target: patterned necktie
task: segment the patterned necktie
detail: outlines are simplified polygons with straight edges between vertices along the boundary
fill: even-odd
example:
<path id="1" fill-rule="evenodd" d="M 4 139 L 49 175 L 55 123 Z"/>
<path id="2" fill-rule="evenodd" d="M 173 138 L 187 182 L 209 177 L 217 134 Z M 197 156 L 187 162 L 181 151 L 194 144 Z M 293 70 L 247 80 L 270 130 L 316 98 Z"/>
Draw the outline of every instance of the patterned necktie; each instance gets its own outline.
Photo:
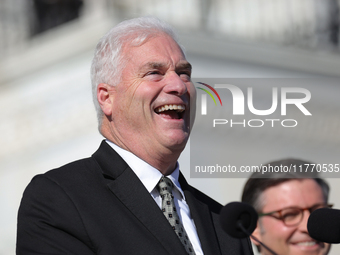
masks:
<path id="1" fill-rule="evenodd" d="M 176 211 L 175 203 L 174 202 L 172 193 L 172 189 L 173 185 L 171 181 L 171 180 L 166 177 L 162 177 L 157 186 L 158 189 L 162 198 L 162 209 L 163 213 L 176 233 L 179 238 L 184 246 L 188 254 L 195 254 L 193 247 L 184 228 Z"/>

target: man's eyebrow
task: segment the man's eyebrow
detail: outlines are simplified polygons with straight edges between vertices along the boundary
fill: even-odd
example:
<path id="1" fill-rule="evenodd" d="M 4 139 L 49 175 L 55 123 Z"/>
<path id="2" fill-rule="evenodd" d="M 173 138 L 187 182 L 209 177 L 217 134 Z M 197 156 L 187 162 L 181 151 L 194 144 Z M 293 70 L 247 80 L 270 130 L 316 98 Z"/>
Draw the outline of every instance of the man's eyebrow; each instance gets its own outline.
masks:
<path id="1" fill-rule="evenodd" d="M 164 63 L 156 62 L 150 62 L 146 63 L 147 64 L 141 66 L 141 69 L 160 69 L 165 67 L 166 65 Z"/>
<path id="2" fill-rule="evenodd" d="M 188 62 L 183 62 L 185 63 L 181 63 L 175 68 L 179 69 L 177 68 L 184 69 L 190 69 L 191 70 L 192 69 L 192 65 Z"/>
<path id="3" fill-rule="evenodd" d="M 141 66 L 141 69 L 161 69 L 165 67 L 166 67 L 166 65 L 165 63 L 157 62 L 149 62 L 144 65 Z M 176 67 L 176 69 L 192 69 L 192 65 L 188 62 L 183 62 L 185 63 L 179 63 Z"/>

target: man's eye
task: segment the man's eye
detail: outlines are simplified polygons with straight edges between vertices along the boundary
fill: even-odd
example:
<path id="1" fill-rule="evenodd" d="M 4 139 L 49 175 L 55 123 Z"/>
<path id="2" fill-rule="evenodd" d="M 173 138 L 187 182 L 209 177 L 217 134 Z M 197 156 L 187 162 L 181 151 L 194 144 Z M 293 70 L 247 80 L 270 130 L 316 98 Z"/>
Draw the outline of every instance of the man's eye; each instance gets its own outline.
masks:
<path id="1" fill-rule="evenodd" d="M 299 211 L 291 211 L 289 212 L 285 212 L 282 216 L 283 218 L 288 219 L 294 218 L 298 216 L 300 213 Z"/>
<path id="2" fill-rule="evenodd" d="M 147 75 L 158 75 L 162 74 L 158 71 L 150 71 L 152 72 L 148 72 Z"/>
<path id="3" fill-rule="evenodd" d="M 162 79 L 163 76 L 161 75 L 163 75 L 161 71 L 158 71 L 154 70 L 156 71 L 151 71 L 146 73 L 144 77 L 147 79 L 149 79 L 154 81 L 158 80 L 157 81 Z"/>
<path id="4" fill-rule="evenodd" d="M 191 73 L 187 72 L 182 72 L 184 73 L 180 73 L 180 75 L 185 75 L 189 77 L 191 76 Z"/>
<path id="5" fill-rule="evenodd" d="M 186 81 L 190 81 L 191 79 L 191 74 L 187 73 L 182 73 L 178 75 L 180 76 L 182 80 Z"/>

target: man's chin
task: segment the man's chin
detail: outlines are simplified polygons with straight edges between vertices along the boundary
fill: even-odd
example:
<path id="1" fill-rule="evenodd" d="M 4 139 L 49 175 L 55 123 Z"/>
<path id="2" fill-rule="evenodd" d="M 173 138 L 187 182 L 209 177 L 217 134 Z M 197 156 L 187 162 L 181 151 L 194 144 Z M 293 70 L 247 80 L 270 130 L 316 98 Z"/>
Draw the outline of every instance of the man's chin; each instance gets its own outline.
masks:
<path id="1" fill-rule="evenodd" d="M 184 149 L 186 145 L 188 140 L 187 137 L 180 138 L 176 137 L 171 137 L 168 142 L 167 147 L 168 148 L 173 152 L 182 152 Z"/>

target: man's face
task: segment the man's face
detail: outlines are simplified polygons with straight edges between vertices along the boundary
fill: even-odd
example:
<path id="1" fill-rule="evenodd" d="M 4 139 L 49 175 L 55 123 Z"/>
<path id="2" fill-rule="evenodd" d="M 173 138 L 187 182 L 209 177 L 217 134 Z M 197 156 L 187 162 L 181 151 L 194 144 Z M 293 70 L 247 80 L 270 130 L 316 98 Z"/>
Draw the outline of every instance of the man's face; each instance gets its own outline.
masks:
<path id="1" fill-rule="evenodd" d="M 127 64 L 123 69 L 121 82 L 116 86 L 112 88 L 111 94 L 112 100 L 112 115 L 111 134 L 115 143 L 121 147 L 132 152 L 136 155 L 147 161 L 164 157 L 168 155 L 179 154 L 184 149 L 190 133 L 190 112 L 195 113 L 195 100 L 196 96 L 195 89 L 191 81 L 191 66 L 187 61 L 177 43 L 167 35 L 161 34 L 150 39 L 138 47 L 127 45 L 123 48 L 123 56 Z"/>
<path id="2" fill-rule="evenodd" d="M 316 241 L 309 236 L 307 229 L 307 222 L 310 214 L 308 210 L 303 211 L 303 218 L 299 225 L 293 226 L 286 226 L 281 220 L 268 216 L 261 217 L 258 226 L 254 233 L 255 237 L 258 237 L 260 241 L 267 245 L 278 254 L 283 255 L 323 255 L 328 253 L 330 245 Z M 327 203 L 325 202 L 321 188 L 314 180 L 308 179 L 303 179 L 299 180 L 291 180 L 269 188 L 263 192 L 263 207 L 262 212 L 267 213 L 289 207 L 293 207 L 308 208 L 321 203 Z M 263 248 L 261 248 L 261 254 L 271 254 Z"/>

